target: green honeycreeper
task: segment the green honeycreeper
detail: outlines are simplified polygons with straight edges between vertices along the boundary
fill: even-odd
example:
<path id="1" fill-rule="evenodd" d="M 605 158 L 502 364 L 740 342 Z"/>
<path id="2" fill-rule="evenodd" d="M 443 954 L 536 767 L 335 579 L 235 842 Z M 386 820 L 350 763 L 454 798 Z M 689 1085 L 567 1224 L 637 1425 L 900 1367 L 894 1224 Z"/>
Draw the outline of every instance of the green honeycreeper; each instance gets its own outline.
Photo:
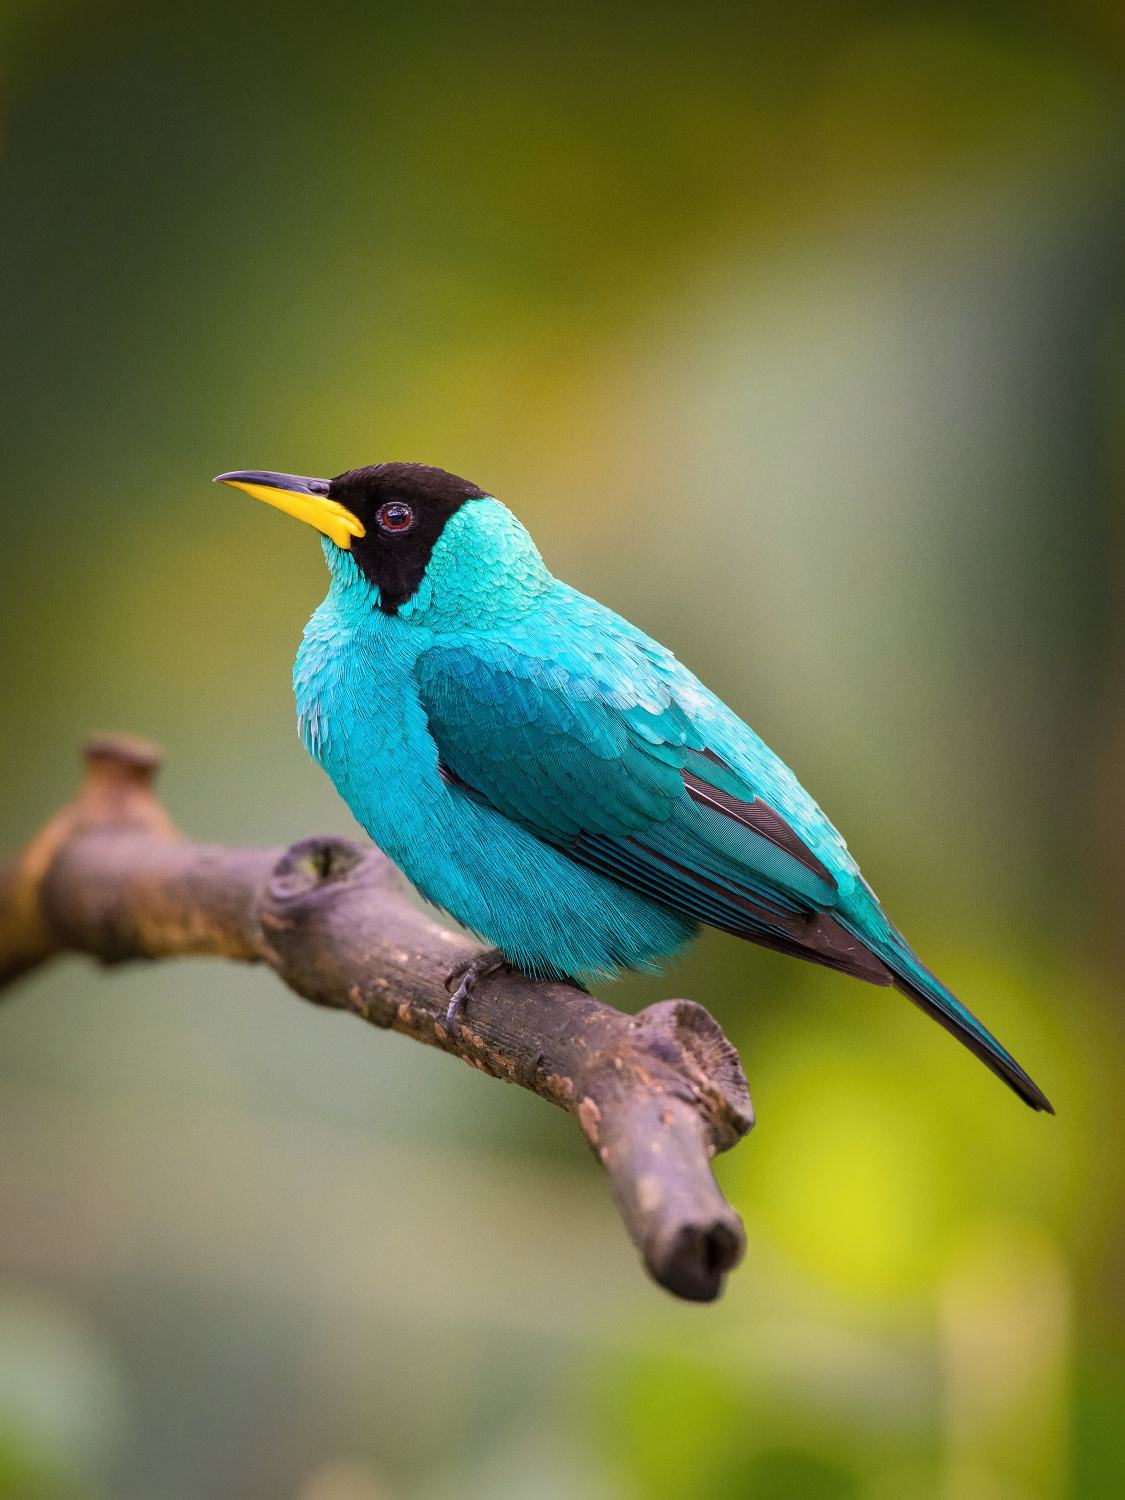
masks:
<path id="1" fill-rule="evenodd" d="M 362 826 L 428 900 L 493 945 L 504 959 L 531 976 L 606 976 L 625 968 L 650 970 L 685 947 L 704 923 L 771 948 L 901 992 L 955 1035 L 1033 1108 L 1053 1112 L 1050 1102 L 1014 1059 L 919 959 L 885 915 L 835 828 L 778 757 L 663 647 L 608 609 L 551 576 L 526 529 L 504 505 L 477 486 L 435 467 L 384 462 L 326 480 L 245 470 L 218 477 L 317 527 L 331 574 L 330 590 L 305 630 L 293 673 L 300 733 Z M 452 1021 L 480 967 L 464 978 L 449 1012 Z"/>

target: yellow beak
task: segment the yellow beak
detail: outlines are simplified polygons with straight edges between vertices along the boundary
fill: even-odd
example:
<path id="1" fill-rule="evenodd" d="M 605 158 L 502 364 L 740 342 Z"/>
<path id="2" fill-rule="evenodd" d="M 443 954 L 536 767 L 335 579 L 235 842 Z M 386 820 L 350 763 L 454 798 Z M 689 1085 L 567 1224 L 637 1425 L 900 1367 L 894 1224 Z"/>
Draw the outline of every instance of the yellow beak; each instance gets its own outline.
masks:
<path id="1" fill-rule="evenodd" d="M 233 471 L 216 477 L 215 481 L 230 485 L 266 502 L 311 525 L 330 538 L 342 549 L 349 551 L 353 537 L 365 536 L 365 527 L 354 514 L 337 502 L 328 498 L 329 481 L 267 471 Z"/>

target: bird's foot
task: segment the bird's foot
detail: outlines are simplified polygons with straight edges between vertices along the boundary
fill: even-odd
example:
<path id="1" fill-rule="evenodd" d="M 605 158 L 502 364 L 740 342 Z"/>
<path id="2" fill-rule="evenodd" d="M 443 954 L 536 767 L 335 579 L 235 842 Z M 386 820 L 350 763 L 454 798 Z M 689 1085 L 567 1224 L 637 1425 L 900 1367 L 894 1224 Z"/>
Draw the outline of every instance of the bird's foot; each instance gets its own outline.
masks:
<path id="1" fill-rule="evenodd" d="M 478 955 L 466 964 L 455 967 L 447 974 L 445 982 L 447 989 L 455 980 L 459 981 L 448 1006 L 445 1021 L 447 1031 L 457 1024 L 472 989 L 481 980 L 493 973 L 508 966 L 508 958 L 498 949 L 493 949 Z"/>

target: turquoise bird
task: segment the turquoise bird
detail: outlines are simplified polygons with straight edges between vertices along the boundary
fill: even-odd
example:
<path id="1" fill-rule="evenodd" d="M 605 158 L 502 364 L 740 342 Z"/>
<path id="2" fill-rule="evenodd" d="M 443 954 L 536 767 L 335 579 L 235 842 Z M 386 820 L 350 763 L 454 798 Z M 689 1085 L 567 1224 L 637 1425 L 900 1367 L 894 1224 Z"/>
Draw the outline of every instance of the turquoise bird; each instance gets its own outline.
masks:
<path id="1" fill-rule="evenodd" d="M 1033 1108 L 1054 1113 L 1046 1097 L 1006 1050 L 922 963 L 884 913 L 836 830 L 781 760 L 667 650 L 610 610 L 551 576 L 526 529 L 500 501 L 463 479 L 428 465 L 386 462 L 325 479 L 243 470 L 217 477 L 317 527 L 331 574 L 331 588 L 305 630 L 293 673 L 301 736 L 363 827 L 426 898 L 490 944 L 497 953 L 464 973 L 449 1009 L 452 1026 L 475 980 L 503 959 L 531 976 L 609 976 L 624 968 L 651 970 L 686 947 L 704 924 L 878 985 L 895 987 L 954 1035 Z"/>

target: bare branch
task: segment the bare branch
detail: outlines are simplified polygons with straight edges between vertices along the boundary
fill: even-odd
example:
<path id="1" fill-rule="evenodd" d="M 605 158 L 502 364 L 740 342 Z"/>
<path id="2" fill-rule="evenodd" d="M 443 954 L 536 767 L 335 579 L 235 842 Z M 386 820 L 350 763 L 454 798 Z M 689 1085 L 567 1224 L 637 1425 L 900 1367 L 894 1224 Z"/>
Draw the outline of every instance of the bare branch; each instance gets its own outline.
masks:
<path id="1" fill-rule="evenodd" d="M 85 748 L 86 776 L 78 796 L 49 822 L 19 856 L 0 868 L 0 986 L 63 950 L 89 954 L 104 963 L 195 954 L 267 963 L 296 994 L 459 1056 L 481 1071 L 518 1084 L 573 1113 L 609 1176 L 612 1195 L 653 1279 L 681 1298 L 712 1301 L 746 1248 L 742 1222 L 723 1198 L 710 1168 L 711 1157 L 735 1144 L 753 1125 L 753 1110 L 739 1057 L 709 1013 L 691 1000 L 667 1000 L 630 1017 L 565 983 L 538 983 L 505 968 L 478 982 L 458 1023 L 445 1025 L 449 973 L 479 953 L 477 945 L 420 913 L 403 894 L 397 872 L 381 851 L 332 836 L 307 838 L 284 850 L 198 844 L 179 836 L 153 790 L 160 754 L 142 742 L 117 738 L 94 741 Z"/>

